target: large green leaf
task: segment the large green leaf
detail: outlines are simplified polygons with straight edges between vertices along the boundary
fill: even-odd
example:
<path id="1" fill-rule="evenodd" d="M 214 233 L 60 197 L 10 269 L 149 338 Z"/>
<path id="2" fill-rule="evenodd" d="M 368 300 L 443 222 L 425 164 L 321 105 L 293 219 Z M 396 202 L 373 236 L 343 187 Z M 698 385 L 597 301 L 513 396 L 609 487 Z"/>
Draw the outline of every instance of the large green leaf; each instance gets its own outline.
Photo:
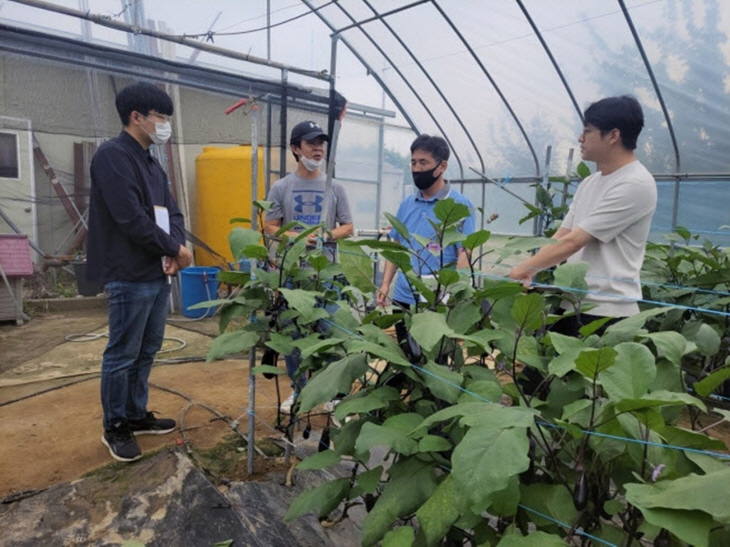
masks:
<path id="1" fill-rule="evenodd" d="M 282 355 L 291 355 L 295 348 L 294 343 L 291 336 L 286 336 L 273 331 L 270 335 L 270 340 L 265 345 Z"/>
<path id="2" fill-rule="evenodd" d="M 457 304 L 449 313 L 447 321 L 449 327 L 457 334 L 464 334 L 476 324 L 481 318 L 481 313 L 478 305 L 472 301 L 464 301 Z"/>
<path id="3" fill-rule="evenodd" d="M 342 359 L 329 364 L 314 376 L 310 380 L 301 392 L 299 398 L 301 412 L 307 412 L 318 404 L 329 401 L 338 393 L 350 393 L 354 379 L 363 376 L 369 368 L 366 354 L 359 353 L 346 356 Z"/>
<path id="4" fill-rule="evenodd" d="M 315 342 L 306 344 L 306 347 L 302 347 L 301 355 L 302 359 L 304 359 L 310 356 L 320 352 L 325 353 L 325 350 L 329 349 L 340 344 L 341 340 L 334 338 L 328 338 L 323 340 L 318 340 Z"/>
<path id="5" fill-rule="evenodd" d="M 269 250 L 263 245 L 248 245 L 244 247 L 244 248 L 242 253 L 244 257 L 248 259 L 263 260 L 267 259 L 269 255 Z"/>
<path id="6" fill-rule="evenodd" d="M 462 340 L 477 345 L 482 351 L 491 353 L 490 343 L 502 337 L 504 333 L 498 330 L 487 329 L 483 329 L 467 335 L 455 333 L 449 337 Z M 470 347 L 468 343 L 466 347 Z"/>
<path id="7" fill-rule="evenodd" d="M 522 536 L 515 534 L 505 535 L 497 545 L 497 547 L 565 547 L 566 542 L 559 536 L 539 531 L 532 532 L 527 536 Z"/>
<path id="8" fill-rule="evenodd" d="M 638 399 L 622 399 L 616 403 L 616 408 L 620 411 L 629 411 L 662 406 L 683 405 L 692 405 L 706 411 L 705 405 L 698 399 L 686 393 L 680 393 L 665 391 L 654 391 Z"/>
<path id="9" fill-rule="evenodd" d="M 576 337 L 564 335 L 559 333 L 552 332 L 549 333 L 550 341 L 553 346 L 558 353 L 562 354 L 570 350 L 577 349 L 582 349 L 587 345 L 583 341 Z"/>
<path id="10" fill-rule="evenodd" d="M 430 360 L 423 368 L 426 373 L 422 371 L 420 373 L 423 377 L 424 383 L 433 394 L 440 399 L 449 403 L 455 403 L 459 396 L 463 391 L 461 388 L 463 381 L 463 375 L 451 370 L 446 366 L 437 364 Z"/>
<path id="11" fill-rule="evenodd" d="M 576 368 L 576 360 L 583 350 L 580 347 L 568 349 L 552 360 L 548 365 L 548 369 L 549 373 L 559 377 L 563 376 Z"/>
<path id="12" fill-rule="evenodd" d="M 584 262 L 577 262 L 575 263 L 566 263 L 557 267 L 554 272 L 554 285 L 561 288 L 568 289 L 577 289 L 581 291 L 588 291 L 588 285 L 585 279 L 588 268 L 588 263 Z M 584 292 L 580 292 L 579 296 L 583 296 Z"/>
<path id="13" fill-rule="evenodd" d="M 394 251 L 386 250 L 381 252 L 381 255 L 387 260 L 395 264 L 401 271 L 406 272 L 412 270 L 411 260 L 411 256 L 409 253 L 402 251 Z"/>
<path id="14" fill-rule="evenodd" d="M 448 287 L 453 284 L 459 281 L 459 275 L 457 271 L 452 269 L 443 269 L 438 272 L 436 277 L 440 285 L 444 288 Z"/>
<path id="15" fill-rule="evenodd" d="M 599 349 L 587 349 L 582 351 L 575 360 L 577 370 L 587 377 L 592 379 L 598 374 L 606 370 L 614 365 L 617 353 L 613 348 L 607 347 Z"/>
<path id="16" fill-rule="evenodd" d="M 654 357 L 650 350 L 645 346 L 637 343 L 629 342 L 614 346 L 617 353 L 614 365 L 599 374 L 599 378 L 605 391 L 612 400 L 619 400 L 625 398 L 633 399 L 642 397 L 648 390 L 656 375 L 656 369 Z"/>
<path id="17" fill-rule="evenodd" d="M 341 459 L 340 455 L 331 450 L 325 450 L 321 452 L 316 452 L 310 455 L 304 460 L 297 465 L 297 469 L 304 470 L 316 470 L 325 468 L 337 464 Z"/>
<path id="18" fill-rule="evenodd" d="M 729 379 L 730 379 L 730 367 L 724 367 L 713 372 L 701 381 L 697 382 L 693 385 L 693 388 L 700 396 L 705 397 L 709 396 L 715 389 Z"/>
<path id="19" fill-rule="evenodd" d="M 607 332 L 625 330 L 635 332 L 642 328 L 647 320 L 650 318 L 663 313 L 667 313 L 671 308 L 667 307 L 659 307 L 647 310 L 646 310 L 617 322 L 613 324 L 606 329 Z"/>
<path id="20" fill-rule="evenodd" d="M 473 250 L 478 247 L 479 247 L 488 241 L 491 235 L 491 232 L 486 230 L 479 230 L 468 235 L 462 244 L 465 249 L 469 250 Z"/>
<path id="21" fill-rule="evenodd" d="M 576 168 L 576 172 L 581 179 L 588 177 L 591 173 L 590 168 L 584 162 L 580 162 L 577 166 Z"/>
<path id="22" fill-rule="evenodd" d="M 707 450 L 719 450 L 724 451 L 728 448 L 723 441 L 714 438 L 702 433 L 692 431 L 678 427 L 668 426 L 660 429 L 661 436 L 667 443 L 678 446 Z M 684 455 L 696 462 L 694 456 L 714 459 L 710 456 L 702 455 L 686 452 Z"/>
<path id="23" fill-rule="evenodd" d="M 415 530 L 410 526 L 401 526 L 396 529 L 389 531 L 384 537 L 382 543 L 382 547 L 412 547 L 415 540 Z"/>
<path id="24" fill-rule="evenodd" d="M 577 515 L 571 494 L 562 484 L 552 484 L 537 483 L 522 486 L 522 495 L 521 502 L 531 509 L 561 522 L 572 523 Z M 539 514 L 530 512 L 529 516 L 539 528 L 553 529 L 555 525 L 553 521 L 543 518 Z"/>
<path id="25" fill-rule="evenodd" d="M 498 402 L 502 394 L 502 388 L 498 381 L 484 380 L 477 381 L 468 381 L 465 387 L 466 391 L 459 396 L 458 403 L 477 402 Z"/>
<path id="26" fill-rule="evenodd" d="M 519 427 L 504 429 L 491 427 L 472 427 L 455 449 L 452 457 L 453 467 L 452 474 L 457 488 L 463 493 L 469 506 L 476 512 L 484 511 L 489 504 L 489 499 L 492 493 L 502 490 L 508 486 L 510 477 L 523 472 L 529 467 L 529 459 L 527 455 L 529 444 L 525 428 Z"/>
<path id="27" fill-rule="evenodd" d="M 302 313 L 308 312 L 314 308 L 316 304 L 316 299 L 317 293 L 300 289 L 279 288 L 281 294 L 287 302 L 290 308 L 294 309 Z"/>
<path id="28" fill-rule="evenodd" d="M 492 404 L 478 411 L 463 416 L 460 421 L 461 424 L 472 427 L 489 428 L 495 429 L 500 428 L 506 429 L 515 427 L 520 428 L 526 428 L 533 425 L 535 416 L 537 412 L 532 409 L 524 407 L 506 407 L 496 404 Z"/>
<path id="29" fill-rule="evenodd" d="M 362 492 L 369 493 L 374 493 L 381 480 L 384 469 L 382 465 L 361 473 L 357 477 L 357 483 Z"/>
<path id="30" fill-rule="evenodd" d="M 447 324 L 446 317 L 442 314 L 430 311 L 426 311 L 417 314 L 412 317 L 412 322 L 410 332 L 413 337 L 425 350 L 430 351 L 441 341 L 442 337 L 454 334 L 453 329 Z"/>
<path id="31" fill-rule="evenodd" d="M 335 416 L 341 420 L 347 416 L 352 414 L 365 413 L 389 406 L 391 402 L 401 399 L 399 391 L 394 388 L 389 386 L 385 386 L 369 391 L 361 391 L 341 402 L 335 409 Z"/>
<path id="32" fill-rule="evenodd" d="M 373 282 L 373 259 L 357 245 L 345 239 L 340 239 L 338 243 L 340 265 L 348 282 L 356 287 L 365 293 L 369 293 L 374 292 L 376 288 Z"/>
<path id="33" fill-rule="evenodd" d="M 538 294 L 533 293 L 531 294 L 521 295 L 517 297 L 511 311 L 512 316 L 521 330 L 532 331 L 536 330 L 542 326 L 543 322 L 545 307 L 545 298 Z"/>
<path id="34" fill-rule="evenodd" d="M 680 333 L 672 331 L 665 331 L 661 332 L 651 333 L 642 335 L 642 338 L 646 338 L 652 341 L 656 347 L 660 357 L 664 357 L 676 365 L 680 366 L 682 361 L 682 357 L 692 349 L 688 347 L 687 340 Z"/>
<path id="35" fill-rule="evenodd" d="M 383 492 L 363 522 L 361 539 L 363 547 L 369 547 L 375 545 L 391 529 L 394 522 L 400 517 L 414 513 L 433 493 L 437 486 L 435 473 L 431 464 L 414 458 L 410 458 L 393 465 L 389 471 L 391 479 L 383 488 Z"/>
<path id="36" fill-rule="evenodd" d="M 389 213 L 385 212 L 384 215 L 388 220 L 396 231 L 404 241 L 409 241 L 410 236 L 408 230 L 404 224 L 395 216 Z"/>
<path id="37" fill-rule="evenodd" d="M 377 446 L 386 446 L 405 456 L 409 456 L 418 452 L 418 442 L 412 439 L 408 438 L 407 434 L 400 430 L 381 425 L 369 424 L 365 424 L 362 428 L 355 444 L 355 452 L 360 453 L 369 452 L 372 447 Z"/>
<path id="38" fill-rule="evenodd" d="M 307 245 L 307 238 L 303 238 L 297 240 L 286 249 L 286 253 L 282 263 L 282 268 L 285 272 L 289 272 L 294 266 L 298 264 L 301 258 L 305 253 Z M 317 228 L 313 228 L 309 231 L 313 231 Z"/>
<path id="39" fill-rule="evenodd" d="M 246 272 L 230 271 L 221 271 L 217 273 L 216 279 L 219 283 L 223 283 L 233 285 L 243 286 L 249 281 L 251 277 L 250 273 Z"/>
<path id="40" fill-rule="evenodd" d="M 487 511 L 490 515 L 502 517 L 512 517 L 516 514 L 520 501 L 520 479 L 518 475 L 514 475 L 510 479 L 508 486 L 504 489 L 498 492 L 493 493 L 490 497 L 490 504 Z"/>
<path id="41" fill-rule="evenodd" d="M 372 419 L 370 417 L 361 419 L 354 419 L 346 422 L 339 428 L 332 429 L 330 433 L 335 452 L 341 455 L 355 455 L 355 444 L 358 436 L 363 425 Z"/>
<path id="42" fill-rule="evenodd" d="M 490 411 L 495 405 L 491 403 L 477 402 L 466 402 L 450 406 L 436 412 L 425 419 L 412 434 L 416 435 L 432 425 L 442 421 L 447 421 L 457 417 L 470 415 L 484 411 Z"/>
<path id="43" fill-rule="evenodd" d="M 237 227 L 232 229 L 229 235 L 229 244 L 234 261 L 239 261 L 243 256 L 243 249 L 250 245 L 258 245 L 261 239 L 261 234 L 257 231 L 239 227 Z"/>
<path id="44" fill-rule="evenodd" d="M 289 521 L 311 512 L 315 513 L 319 518 L 323 518 L 336 509 L 339 504 L 347 495 L 350 489 L 350 481 L 348 477 L 327 482 L 313 489 L 307 490 L 298 496 L 292 503 L 284 518 L 285 521 Z"/>
<path id="45" fill-rule="evenodd" d="M 452 198 L 446 198 L 448 199 L 439 200 L 434 207 L 434 215 L 446 226 L 450 226 L 463 219 L 467 218 L 470 214 L 469 207 L 462 203 L 457 202 Z"/>
<path id="46" fill-rule="evenodd" d="M 460 496 L 456 489 L 451 475 L 447 475 L 429 499 L 420 507 L 416 513 L 420 527 L 418 535 L 418 545 L 431 546 L 439 545 L 440 541 L 448 532 L 452 524 L 459 518 L 458 501 Z"/>
<path id="47" fill-rule="evenodd" d="M 719 351 L 721 344 L 721 337 L 711 326 L 701 321 L 696 321 L 686 325 L 681 333 L 689 340 L 694 341 L 698 349 L 704 356 L 713 356 Z"/>
<path id="48" fill-rule="evenodd" d="M 418 447 L 418 452 L 441 452 L 450 450 L 453 446 L 450 441 L 443 437 L 432 435 L 427 435 L 419 440 Z"/>
<path id="49" fill-rule="evenodd" d="M 349 353 L 367 352 L 373 356 L 395 364 L 410 367 L 411 363 L 406 359 L 401 349 L 394 343 L 390 348 L 370 341 L 355 339 L 350 342 L 348 346 Z"/>
<path id="50" fill-rule="evenodd" d="M 248 331 L 236 331 L 222 334 L 212 341 L 209 352 L 206 357 L 206 361 L 209 362 L 230 354 L 238 353 L 255 345 L 259 339 L 259 333 Z"/>
<path id="51" fill-rule="evenodd" d="M 404 434 L 407 435 L 421 424 L 424 419 L 422 415 L 415 412 L 408 412 L 394 415 L 386 419 L 382 426 L 399 431 Z"/>
<path id="52" fill-rule="evenodd" d="M 682 540 L 695 547 L 710 547 L 709 538 L 710 531 L 715 525 L 713 519 L 707 514 L 701 511 L 692 511 L 658 508 L 651 509 L 637 505 L 648 523 L 658 528 L 664 528 Z"/>
<path id="53" fill-rule="evenodd" d="M 509 238 L 509 239 L 505 245 L 497 250 L 498 255 L 502 258 L 506 258 L 516 254 L 532 251 L 543 246 L 556 244 L 558 241 L 550 238 L 517 236 Z"/>

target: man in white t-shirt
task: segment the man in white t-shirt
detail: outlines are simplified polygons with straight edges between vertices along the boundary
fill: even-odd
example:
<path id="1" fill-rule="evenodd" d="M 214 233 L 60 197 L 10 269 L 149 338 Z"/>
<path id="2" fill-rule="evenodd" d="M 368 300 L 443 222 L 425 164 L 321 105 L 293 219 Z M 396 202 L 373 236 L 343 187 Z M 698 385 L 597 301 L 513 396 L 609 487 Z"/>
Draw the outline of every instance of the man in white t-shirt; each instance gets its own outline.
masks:
<path id="1" fill-rule="evenodd" d="M 557 323 L 551 330 L 577 336 L 580 327 L 603 317 L 620 318 L 639 313 L 638 302 L 641 298 L 640 272 L 644 257 L 645 247 L 657 201 L 657 193 L 655 179 L 636 158 L 634 152 L 644 121 L 642 109 L 635 98 L 627 96 L 604 98 L 589 106 L 584 113 L 584 129 L 579 138 L 583 160 L 595 162 L 598 171 L 581 182 L 571 204 L 569 211 L 560 228 L 553 236 L 557 243 L 545 246 L 510 272 L 509 276 L 529 287 L 536 272 L 564 262 L 588 262 L 587 281 L 589 290 L 582 303 L 594 305 L 589 313 L 566 317 Z"/>

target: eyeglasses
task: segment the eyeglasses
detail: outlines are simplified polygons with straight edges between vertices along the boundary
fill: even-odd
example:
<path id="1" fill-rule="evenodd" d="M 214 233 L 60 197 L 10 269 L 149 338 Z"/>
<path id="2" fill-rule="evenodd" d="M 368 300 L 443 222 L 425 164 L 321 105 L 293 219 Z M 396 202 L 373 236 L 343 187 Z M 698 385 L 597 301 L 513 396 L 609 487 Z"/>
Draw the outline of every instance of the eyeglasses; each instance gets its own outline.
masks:
<path id="1" fill-rule="evenodd" d="M 167 122 L 171 121 L 171 117 L 168 115 L 162 114 L 155 111 L 149 111 L 147 116 L 145 116 L 140 113 L 145 118 L 149 119 L 149 117 L 153 116 L 165 122 Z"/>

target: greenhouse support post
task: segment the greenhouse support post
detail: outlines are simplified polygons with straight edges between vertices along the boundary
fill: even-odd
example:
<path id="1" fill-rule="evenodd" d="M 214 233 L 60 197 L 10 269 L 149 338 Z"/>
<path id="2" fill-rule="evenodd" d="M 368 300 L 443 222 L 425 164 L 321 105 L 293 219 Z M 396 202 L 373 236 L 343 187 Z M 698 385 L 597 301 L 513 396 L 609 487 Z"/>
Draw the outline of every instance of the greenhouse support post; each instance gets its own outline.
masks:
<path id="1" fill-rule="evenodd" d="M 248 452 L 247 471 L 250 477 L 253 473 L 255 438 L 255 392 L 256 382 L 255 375 L 251 372 L 256 363 L 256 350 L 255 345 L 252 345 L 249 351 L 249 386 L 248 395 L 249 399 L 248 404 Z M 251 229 L 257 231 L 257 209 L 256 202 L 258 198 L 258 106 L 253 102 L 252 109 L 252 127 L 251 150 L 252 163 L 251 170 Z"/>

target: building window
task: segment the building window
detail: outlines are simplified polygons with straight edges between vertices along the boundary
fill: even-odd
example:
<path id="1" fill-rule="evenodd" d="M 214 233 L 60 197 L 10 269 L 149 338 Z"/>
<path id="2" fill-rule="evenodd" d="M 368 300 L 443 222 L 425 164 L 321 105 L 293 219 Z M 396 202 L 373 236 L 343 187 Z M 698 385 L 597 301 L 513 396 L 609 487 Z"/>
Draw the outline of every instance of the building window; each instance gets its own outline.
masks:
<path id="1" fill-rule="evenodd" d="M 18 142 L 18 138 L 17 134 L 0 132 L 0 178 L 6 178 L 19 179 L 19 165 Z"/>

